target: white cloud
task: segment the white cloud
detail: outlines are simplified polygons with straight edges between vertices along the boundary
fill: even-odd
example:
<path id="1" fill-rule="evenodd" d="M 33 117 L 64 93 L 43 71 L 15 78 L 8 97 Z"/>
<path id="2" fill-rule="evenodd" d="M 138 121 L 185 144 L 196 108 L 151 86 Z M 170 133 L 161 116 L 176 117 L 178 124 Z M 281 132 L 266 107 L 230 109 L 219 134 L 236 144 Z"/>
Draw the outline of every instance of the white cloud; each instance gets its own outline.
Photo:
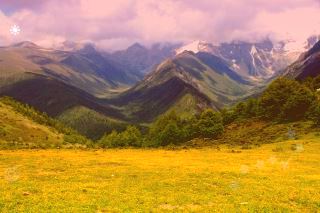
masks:
<path id="1" fill-rule="evenodd" d="M 106 48 L 117 49 L 137 41 L 147 44 L 154 42 L 169 41 L 169 42 L 188 41 L 200 39 L 214 42 L 229 41 L 234 39 L 249 40 L 258 40 L 270 35 L 275 39 L 283 39 L 289 37 L 293 39 L 302 39 L 317 32 L 320 27 L 320 10 L 318 0 L 241 0 L 237 1 L 231 0 L 161 0 L 120 0 L 112 2 L 103 0 L 67 0 L 58 2 L 53 0 L 42 1 L 42 5 L 38 6 L 15 0 L 0 0 L 4 1 L 7 9 L 11 4 L 17 9 L 9 15 L 0 14 L 0 43 L 16 42 L 17 38 L 13 39 L 10 34 L 6 32 L 12 24 L 20 25 L 23 31 L 19 37 L 20 40 L 32 40 L 49 46 L 62 40 L 93 41 Z"/>

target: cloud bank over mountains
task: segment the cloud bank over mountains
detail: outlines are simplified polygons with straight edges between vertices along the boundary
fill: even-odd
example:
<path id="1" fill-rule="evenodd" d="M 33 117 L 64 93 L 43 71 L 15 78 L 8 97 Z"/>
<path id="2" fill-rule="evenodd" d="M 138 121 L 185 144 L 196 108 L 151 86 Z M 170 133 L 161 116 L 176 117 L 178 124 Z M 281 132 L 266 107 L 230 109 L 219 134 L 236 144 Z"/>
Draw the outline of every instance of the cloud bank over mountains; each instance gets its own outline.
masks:
<path id="1" fill-rule="evenodd" d="M 241 0 L 237 1 L 231 0 L 160 0 L 118 0 L 113 2 L 102 0 L 49 0 L 45 1 L 39 0 L 0 0 L 0 45 L 6 45 L 24 40 L 29 40 L 48 47 L 56 45 L 64 40 L 85 41 L 91 41 L 106 49 L 122 49 L 135 42 L 140 42 L 146 45 L 156 42 L 188 42 L 194 40 L 205 40 L 215 43 L 234 40 L 243 40 L 258 41 L 268 37 L 274 40 L 290 39 L 295 40 L 305 40 L 309 35 L 319 34 L 320 24 L 320 5 L 319 0 Z M 14 24 L 20 25 L 22 31 L 20 35 L 14 36 L 10 34 L 9 29 Z"/>

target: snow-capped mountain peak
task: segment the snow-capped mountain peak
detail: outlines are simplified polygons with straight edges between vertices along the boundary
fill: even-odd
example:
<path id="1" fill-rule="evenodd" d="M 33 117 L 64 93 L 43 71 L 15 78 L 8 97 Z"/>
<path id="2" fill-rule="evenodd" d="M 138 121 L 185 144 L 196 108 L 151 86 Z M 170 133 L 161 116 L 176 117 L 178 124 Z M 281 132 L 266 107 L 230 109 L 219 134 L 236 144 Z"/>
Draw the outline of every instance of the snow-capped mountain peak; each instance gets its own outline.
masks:
<path id="1" fill-rule="evenodd" d="M 181 47 L 177 49 L 176 50 L 176 54 L 179 54 L 185 51 L 191 51 L 195 53 L 202 52 L 212 52 L 213 46 L 213 45 L 208 42 L 201 40 L 196 40 L 192 42 Z"/>

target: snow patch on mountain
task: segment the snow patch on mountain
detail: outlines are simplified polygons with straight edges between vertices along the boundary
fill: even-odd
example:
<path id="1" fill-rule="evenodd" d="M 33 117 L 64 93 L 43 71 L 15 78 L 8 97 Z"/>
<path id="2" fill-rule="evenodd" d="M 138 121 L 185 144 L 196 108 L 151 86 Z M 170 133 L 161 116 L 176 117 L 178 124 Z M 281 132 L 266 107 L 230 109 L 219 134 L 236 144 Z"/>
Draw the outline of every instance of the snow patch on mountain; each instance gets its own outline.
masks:
<path id="1" fill-rule="evenodd" d="M 306 49 L 307 43 L 306 41 L 300 41 L 290 40 L 286 42 L 284 46 L 284 51 L 287 52 L 304 52 L 308 49 Z"/>
<path id="2" fill-rule="evenodd" d="M 176 50 L 176 55 L 177 55 L 185 51 L 190 51 L 194 53 L 203 52 L 211 52 L 212 50 L 212 44 L 209 43 L 205 41 L 201 40 L 196 40 L 177 49 Z"/>
<path id="3" fill-rule="evenodd" d="M 255 60 L 255 56 L 256 56 L 258 52 L 255 46 L 253 44 L 250 51 L 250 54 L 252 59 L 252 63 L 255 68 L 256 66 Z"/>

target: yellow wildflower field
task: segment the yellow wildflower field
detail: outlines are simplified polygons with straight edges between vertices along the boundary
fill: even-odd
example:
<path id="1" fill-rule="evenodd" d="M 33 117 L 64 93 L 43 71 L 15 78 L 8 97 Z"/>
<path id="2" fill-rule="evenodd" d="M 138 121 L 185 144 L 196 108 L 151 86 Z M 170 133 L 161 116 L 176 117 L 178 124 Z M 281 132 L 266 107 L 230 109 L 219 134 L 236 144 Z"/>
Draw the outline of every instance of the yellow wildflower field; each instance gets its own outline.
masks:
<path id="1" fill-rule="evenodd" d="M 303 139 L 265 145 L 258 148 L 243 150 L 235 147 L 231 148 L 221 146 L 220 149 L 210 148 L 173 150 L 149 149 L 75 150 L 26 150 L 0 151 L 0 209 L 4 212 L 144 212 L 230 212 L 239 211 L 252 212 L 261 211 L 268 212 L 272 211 L 291 212 L 316 212 L 320 210 L 320 140 L 311 135 Z"/>

